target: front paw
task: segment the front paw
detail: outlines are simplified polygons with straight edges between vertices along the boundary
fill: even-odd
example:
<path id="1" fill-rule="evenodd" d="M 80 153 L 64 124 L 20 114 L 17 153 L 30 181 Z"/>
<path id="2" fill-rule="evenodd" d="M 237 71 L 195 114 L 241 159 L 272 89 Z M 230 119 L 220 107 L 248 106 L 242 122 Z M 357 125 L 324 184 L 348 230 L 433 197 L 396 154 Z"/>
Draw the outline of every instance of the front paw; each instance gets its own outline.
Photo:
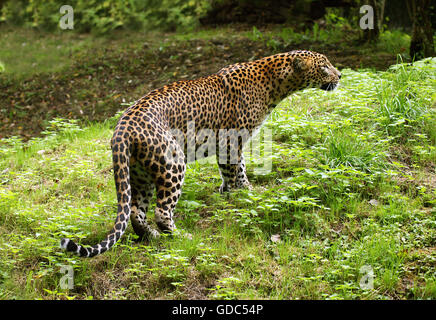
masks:
<path id="1" fill-rule="evenodd" d="M 249 190 L 253 190 L 253 187 L 250 182 L 246 179 L 244 180 L 240 180 L 236 181 L 235 188 L 238 189 L 244 189 L 244 188 Z"/>
<path id="2" fill-rule="evenodd" d="M 161 232 L 165 234 L 169 234 L 174 233 L 172 232 L 176 230 L 176 227 L 173 220 L 168 219 L 160 221 L 156 219 L 156 223 Z"/>

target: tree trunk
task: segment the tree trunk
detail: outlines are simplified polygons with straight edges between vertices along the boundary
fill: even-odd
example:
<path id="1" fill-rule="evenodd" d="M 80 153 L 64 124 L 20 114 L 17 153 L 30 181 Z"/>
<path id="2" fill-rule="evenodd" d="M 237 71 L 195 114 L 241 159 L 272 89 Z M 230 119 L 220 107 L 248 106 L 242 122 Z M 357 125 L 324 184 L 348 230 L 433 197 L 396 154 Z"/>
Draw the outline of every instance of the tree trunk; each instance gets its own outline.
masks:
<path id="1" fill-rule="evenodd" d="M 374 16 L 373 29 L 369 29 L 363 30 L 363 40 L 366 42 L 375 42 L 378 40 L 384 17 L 385 0 L 369 0 L 368 3 L 373 9 Z M 367 2 L 365 1 L 364 1 L 360 3 Z"/>
<path id="2" fill-rule="evenodd" d="M 411 41 L 409 54 L 413 60 L 419 60 L 424 58 L 429 57 L 434 55 L 434 51 L 433 32 L 431 23 L 430 18 L 430 0 L 407 0 L 407 8 L 413 24 Z"/>
<path id="3" fill-rule="evenodd" d="M 384 16 L 386 0 L 379 0 L 378 3 L 379 8 L 378 21 L 379 29 L 382 29 L 383 25 Z"/>

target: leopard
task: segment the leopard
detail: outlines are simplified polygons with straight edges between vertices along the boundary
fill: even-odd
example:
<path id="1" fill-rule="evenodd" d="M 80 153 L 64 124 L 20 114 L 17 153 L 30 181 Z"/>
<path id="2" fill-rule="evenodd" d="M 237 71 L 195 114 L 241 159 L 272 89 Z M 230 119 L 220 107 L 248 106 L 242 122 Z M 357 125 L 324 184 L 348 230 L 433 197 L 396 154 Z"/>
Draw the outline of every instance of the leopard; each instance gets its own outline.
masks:
<path id="1" fill-rule="evenodd" d="M 151 91 L 128 107 L 117 121 L 111 140 L 113 170 L 117 200 L 117 215 L 113 226 L 104 240 L 94 246 L 82 246 L 67 238 L 61 239 L 61 248 L 82 257 L 93 257 L 109 250 L 124 235 L 130 219 L 134 231 L 141 240 L 159 238 L 164 234 L 173 235 L 176 230 L 174 215 L 176 205 L 180 197 L 188 163 L 204 157 L 216 156 L 222 182 L 218 192 L 224 193 L 241 188 L 253 188 L 247 177 L 246 166 L 242 149 L 248 140 L 263 124 L 277 104 L 293 93 L 308 88 L 316 88 L 326 91 L 336 90 L 342 74 L 330 62 L 324 54 L 306 50 L 294 50 L 246 62 L 232 64 L 211 75 L 189 80 L 180 80 Z M 155 194 L 154 218 L 156 229 L 146 215 Z M 214 143 L 204 143 L 206 130 Z M 206 144 L 205 152 L 195 152 Z M 227 129 L 227 135 L 220 133 Z M 244 130 L 244 135 L 237 133 Z"/>

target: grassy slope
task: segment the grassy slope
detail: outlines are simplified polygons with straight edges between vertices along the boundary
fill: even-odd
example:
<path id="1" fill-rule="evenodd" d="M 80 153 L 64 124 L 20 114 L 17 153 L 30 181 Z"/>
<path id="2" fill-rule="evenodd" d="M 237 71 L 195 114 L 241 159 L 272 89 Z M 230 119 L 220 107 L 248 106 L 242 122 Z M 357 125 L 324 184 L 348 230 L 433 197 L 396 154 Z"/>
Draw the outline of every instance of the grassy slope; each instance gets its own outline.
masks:
<path id="1" fill-rule="evenodd" d="M 435 173 L 435 126 L 434 97 L 436 60 L 434 60 L 411 68 L 402 66 L 395 72 L 380 72 L 343 70 L 343 83 L 339 90 L 332 93 L 310 90 L 293 95 L 279 105 L 266 125 L 273 133 L 272 171 L 265 175 L 254 175 L 255 163 L 247 153 L 249 177 L 254 186 L 254 191 L 241 190 L 223 196 L 218 193 L 220 179 L 215 163 L 189 163 L 182 197 L 176 209 L 176 224 L 182 230 L 192 234 L 192 240 L 180 235 L 153 243 L 138 243 L 130 226 L 122 240 L 110 251 L 93 259 L 82 259 L 62 253 L 58 247 L 60 238 L 65 236 L 80 240 L 84 244 L 93 244 L 103 238 L 112 225 L 116 210 L 116 200 L 111 169 L 109 141 L 116 118 L 81 128 L 73 122 L 52 121 L 45 138 L 36 138 L 25 144 L 14 138 L 4 140 L 0 147 L 0 298 L 84 299 L 88 298 L 145 299 L 166 298 L 209 299 L 259 298 L 264 299 L 405 299 L 436 298 L 436 276 L 434 267 L 436 258 Z M 74 289 L 60 289 L 63 265 L 74 267 Z M 369 266 L 374 272 L 373 289 L 362 289 L 359 284 Z"/>

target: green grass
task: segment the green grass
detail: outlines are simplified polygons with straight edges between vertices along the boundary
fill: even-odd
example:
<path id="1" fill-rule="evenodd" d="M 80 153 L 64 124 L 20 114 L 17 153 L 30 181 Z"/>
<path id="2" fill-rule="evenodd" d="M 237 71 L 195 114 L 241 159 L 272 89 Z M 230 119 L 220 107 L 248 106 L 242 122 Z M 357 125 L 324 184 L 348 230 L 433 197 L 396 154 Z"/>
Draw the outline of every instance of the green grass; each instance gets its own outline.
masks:
<path id="1" fill-rule="evenodd" d="M 92 259 L 80 259 L 59 250 L 59 238 L 70 237 L 84 244 L 93 244 L 102 239 L 111 227 L 115 216 L 116 206 L 109 142 L 116 118 L 82 127 L 77 122 L 58 119 L 52 120 L 41 138 L 34 138 L 25 143 L 14 137 L 0 141 L 0 299 L 351 299 L 436 299 L 436 276 L 434 266 L 436 255 L 435 175 L 434 96 L 436 61 L 430 59 L 411 66 L 399 65 L 387 72 L 342 70 L 343 80 L 340 88 L 331 94 L 310 88 L 282 101 L 265 126 L 273 131 L 273 151 L 268 156 L 272 163 L 272 171 L 263 175 L 254 174 L 255 160 L 247 153 L 248 172 L 254 191 L 242 190 L 223 195 L 218 194 L 220 179 L 216 164 L 192 163 L 188 165 L 183 193 L 176 209 L 176 223 L 183 234 L 150 243 L 136 242 L 136 236 L 130 226 L 121 241 L 107 253 Z M 74 289 L 61 289 L 62 265 L 74 268 Z M 374 273 L 372 289 L 359 286 L 367 267 Z M 191 239 L 182 235 L 186 232 L 192 235 Z"/>
<path id="2" fill-rule="evenodd" d="M 85 45 L 86 41 L 79 36 L 70 34 L 66 32 L 54 33 L 47 35 L 37 31 L 24 29 L 16 29 L 14 33 L 4 29 L 1 30 L 3 35 L 0 41 L 0 58 L 4 65 L 4 69 L 6 73 L 13 74 L 20 76 L 32 74 L 39 72 L 56 72 L 68 67 L 71 61 L 71 55 Z"/>
<path id="3" fill-rule="evenodd" d="M 19 28 L 1 27 L 2 36 L 0 42 L 0 72 L 4 71 L 7 75 L 22 78 L 47 73 L 70 73 L 69 69 L 73 66 L 76 60 L 85 59 L 84 54 L 88 55 L 104 48 L 109 51 L 113 49 L 113 43 L 116 43 L 116 47 L 121 50 L 128 48 L 134 47 L 145 42 L 155 44 L 160 42 L 163 33 L 149 32 L 145 33 L 139 32 L 115 31 L 107 35 L 95 36 L 96 35 L 75 33 L 68 30 L 58 30 L 54 32 L 48 32 L 26 28 Z"/>

